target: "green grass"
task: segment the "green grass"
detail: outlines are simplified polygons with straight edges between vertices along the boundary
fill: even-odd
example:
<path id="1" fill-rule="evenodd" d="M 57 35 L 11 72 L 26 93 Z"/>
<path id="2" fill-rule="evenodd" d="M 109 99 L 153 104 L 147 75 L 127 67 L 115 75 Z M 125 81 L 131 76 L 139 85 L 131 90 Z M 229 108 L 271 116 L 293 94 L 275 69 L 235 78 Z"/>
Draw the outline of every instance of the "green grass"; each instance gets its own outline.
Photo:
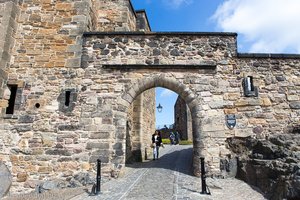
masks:
<path id="1" fill-rule="evenodd" d="M 165 144 L 170 144 L 170 140 L 168 139 L 162 139 L 162 143 Z"/>
<path id="2" fill-rule="evenodd" d="M 183 145 L 191 145 L 194 143 L 190 140 L 182 140 L 178 142 L 180 143 L 178 144 Z"/>
<path id="3" fill-rule="evenodd" d="M 191 145 L 194 143 L 190 140 L 180 140 L 179 143 L 181 145 Z M 163 144 L 170 144 L 170 139 L 162 139 Z"/>

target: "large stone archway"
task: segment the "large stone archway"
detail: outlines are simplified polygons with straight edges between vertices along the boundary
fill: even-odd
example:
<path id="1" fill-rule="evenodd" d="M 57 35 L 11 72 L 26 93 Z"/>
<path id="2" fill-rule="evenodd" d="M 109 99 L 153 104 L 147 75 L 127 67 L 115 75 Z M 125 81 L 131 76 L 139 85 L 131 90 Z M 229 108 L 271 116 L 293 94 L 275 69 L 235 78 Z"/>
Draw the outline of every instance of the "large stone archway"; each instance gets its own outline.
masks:
<path id="1" fill-rule="evenodd" d="M 199 106 L 201 101 L 193 91 L 186 85 L 182 83 L 175 78 L 171 77 L 167 77 L 164 73 L 159 75 L 154 75 L 150 77 L 146 78 L 142 78 L 126 87 L 129 88 L 119 97 L 118 102 L 120 102 L 122 106 L 126 105 L 126 109 L 124 109 L 124 114 L 121 116 L 126 117 L 126 113 L 128 112 L 129 105 L 133 102 L 136 97 L 145 91 L 149 89 L 157 87 L 161 87 L 166 88 L 175 92 L 185 101 L 191 111 L 192 118 L 193 134 L 193 172 L 195 175 L 199 175 L 200 164 L 199 159 L 202 154 L 202 149 L 206 148 L 201 140 L 203 136 L 201 133 L 201 115 L 200 113 L 201 107 Z M 141 144 L 141 149 L 144 149 L 145 144 Z M 125 144 L 126 137 L 122 143 Z M 127 150 L 123 149 L 124 153 Z M 121 121 L 125 121 L 125 118 Z M 126 130 L 125 126 L 123 130 Z M 127 145 L 123 145 L 124 148 Z"/>
<path id="2" fill-rule="evenodd" d="M 261 138 L 282 133 L 294 126 L 298 126 L 300 121 L 300 55 L 290 54 L 248 54 L 237 52 L 237 33 L 173 32 L 151 32 L 145 12 L 135 12 L 129 0 L 108 1 L 98 0 L 93 1 L 79 0 L 65 2 L 58 4 L 47 1 L 23 1 L 17 4 L 13 1 L 0 1 L 0 11 L 6 11 L 0 18 L 0 24 L 3 28 L 3 34 L 0 34 L 0 50 L 5 56 L 0 56 L 2 89 L 0 93 L 1 122 L 0 135 L 0 159 L 10 170 L 13 177 L 12 192 L 23 191 L 31 191 L 42 182 L 50 179 L 70 180 L 77 173 L 95 173 L 95 164 L 98 158 L 102 160 L 103 172 L 109 175 L 112 170 L 121 169 L 125 162 L 124 154 L 126 131 L 126 119 L 130 104 L 137 96 L 148 89 L 160 86 L 176 91 L 186 102 L 192 114 L 194 158 L 194 173 L 198 175 L 199 157 L 204 156 L 210 174 L 221 174 L 221 160 L 226 159 L 233 155 L 228 149 L 226 139 L 233 137 L 246 137 L 253 136 Z M 49 13 L 56 12 L 56 23 L 46 23 Z M 236 127 L 228 127 L 226 123 L 229 115 L 236 120 Z M 14 106 L 8 109 L 9 104 Z"/>

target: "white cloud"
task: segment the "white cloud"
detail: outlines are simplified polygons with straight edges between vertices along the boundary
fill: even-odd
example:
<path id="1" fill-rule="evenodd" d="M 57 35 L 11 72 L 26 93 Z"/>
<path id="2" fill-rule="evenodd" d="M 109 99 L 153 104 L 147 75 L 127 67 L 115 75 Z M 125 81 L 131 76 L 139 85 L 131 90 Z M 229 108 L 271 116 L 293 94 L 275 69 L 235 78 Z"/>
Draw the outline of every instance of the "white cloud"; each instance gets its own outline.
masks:
<path id="1" fill-rule="evenodd" d="M 244 47 L 246 43 L 251 43 L 247 51 L 254 52 L 279 53 L 287 52 L 300 53 L 300 1 L 298 0 L 226 0 L 223 4 L 218 7 L 212 19 L 216 21 L 218 25 L 223 31 L 236 32 L 246 40 L 245 44 L 240 44 Z"/>
<path id="2" fill-rule="evenodd" d="M 185 4 L 188 5 L 192 3 L 194 1 L 192 0 L 162 0 L 163 2 L 164 3 L 168 6 L 173 9 L 176 9 Z"/>
<path id="3" fill-rule="evenodd" d="M 174 95 L 176 95 L 176 93 L 168 89 L 163 89 L 160 95 L 160 97 L 170 97 Z"/>

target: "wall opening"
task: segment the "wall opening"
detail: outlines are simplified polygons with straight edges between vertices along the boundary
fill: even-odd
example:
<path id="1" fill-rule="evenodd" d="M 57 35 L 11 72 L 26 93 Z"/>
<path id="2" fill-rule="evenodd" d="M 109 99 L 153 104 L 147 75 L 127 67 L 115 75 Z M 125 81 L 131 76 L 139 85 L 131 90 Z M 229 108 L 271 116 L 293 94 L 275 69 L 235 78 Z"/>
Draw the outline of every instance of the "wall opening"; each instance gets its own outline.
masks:
<path id="1" fill-rule="evenodd" d="M 244 94 L 247 97 L 257 97 L 258 95 L 258 91 L 257 87 L 254 86 L 253 76 L 248 76 L 244 78 L 242 84 L 243 84 Z"/>
<path id="2" fill-rule="evenodd" d="M 174 92 L 173 91 L 163 87 L 157 87 L 155 88 L 156 92 L 156 104 L 162 106 L 161 111 L 160 113 L 157 108 L 156 106 L 156 121 L 155 119 L 156 124 L 156 128 L 162 132 L 163 136 L 163 138 L 168 138 L 170 130 L 171 131 L 173 131 L 174 127 L 174 121 L 175 123 L 174 116 L 174 107 L 178 94 Z"/>
<path id="3" fill-rule="evenodd" d="M 16 98 L 18 86 L 16 85 L 8 85 L 8 89 L 9 88 L 11 92 L 10 97 L 8 101 L 8 107 L 6 109 L 6 114 L 13 114 L 14 112 L 14 110 Z"/>
<path id="4" fill-rule="evenodd" d="M 127 164 L 135 162 L 140 162 L 145 160 L 152 159 L 153 155 L 151 145 L 152 134 L 154 134 L 155 130 L 159 130 L 161 134 L 163 141 L 169 145 L 176 144 L 183 142 L 186 144 L 192 144 L 193 133 L 192 132 L 192 120 L 191 114 L 185 101 L 175 92 L 166 88 L 160 87 L 153 87 L 153 88 L 146 90 L 136 97 L 134 99 L 128 110 L 126 128 L 126 150 L 125 163 Z M 182 100 L 180 106 L 186 109 L 177 109 L 176 104 L 178 99 Z M 160 103 L 162 107 L 162 112 L 158 111 L 157 107 Z M 184 119 L 184 121 L 180 120 L 180 122 L 176 123 L 176 119 Z"/>
<path id="5" fill-rule="evenodd" d="M 70 101 L 71 91 L 65 91 L 65 106 L 69 107 L 68 106 L 70 105 Z"/>
<path id="6" fill-rule="evenodd" d="M 131 153 L 136 148 L 142 156 L 140 157 L 143 159 L 152 159 L 152 148 L 150 147 L 151 143 L 151 138 L 156 128 L 154 123 L 153 131 L 143 131 L 143 126 L 137 126 L 133 123 L 133 120 L 129 121 L 130 111 L 133 110 L 132 105 L 135 100 L 143 93 L 156 87 L 162 87 L 173 91 L 177 94 L 184 99 L 185 103 L 188 107 L 190 111 L 191 115 L 192 133 L 192 152 L 191 156 L 192 158 L 193 174 L 197 176 L 200 174 L 200 166 L 199 155 L 203 155 L 203 148 L 206 146 L 197 138 L 201 138 L 201 113 L 199 113 L 201 110 L 199 101 L 193 90 L 173 77 L 166 77 L 163 75 L 156 75 L 138 80 L 130 85 L 126 86 L 127 90 L 120 96 L 120 107 L 126 106 L 126 116 L 127 124 L 124 128 L 124 136 L 128 135 L 124 139 L 124 150 L 128 153 L 128 139 L 132 142 L 129 146 L 131 147 Z M 156 110 L 156 106 L 159 105 L 159 102 L 155 102 L 152 106 L 148 105 L 146 106 L 155 110 Z M 133 129 L 137 128 L 141 131 L 137 135 L 133 134 Z M 128 164 L 128 154 L 124 155 L 124 164 Z M 138 136 L 136 140 L 132 138 Z M 136 142 L 136 145 L 133 145 L 133 142 Z M 129 103 L 127 106 L 127 102 Z M 173 115 L 174 121 L 175 119 Z"/>

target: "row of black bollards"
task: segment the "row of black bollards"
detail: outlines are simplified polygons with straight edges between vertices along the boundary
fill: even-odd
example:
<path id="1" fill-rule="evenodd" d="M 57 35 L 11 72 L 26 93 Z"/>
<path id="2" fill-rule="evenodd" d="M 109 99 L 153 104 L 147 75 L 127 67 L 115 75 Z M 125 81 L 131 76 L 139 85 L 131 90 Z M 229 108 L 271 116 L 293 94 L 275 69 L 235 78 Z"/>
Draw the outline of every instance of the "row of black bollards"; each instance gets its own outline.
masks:
<path id="1" fill-rule="evenodd" d="M 210 195 L 211 194 L 207 185 L 206 184 L 206 177 L 205 170 L 204 161 L 204 157 L 200 157 L 201 165 L 201 176 L 202 190 L 201 194 L 206 194 Z"/>
<path id="2" fill-rule="evenodd" d="M 91 195 L 99 195 L 101 192 L 101 186 L 100 188 L 101 182 L 101 160 L 99 159 L 97 159 L 97 171 L 96 180 L 96 184 L 93 185 L 91 193 L 93 194 Z"/>

